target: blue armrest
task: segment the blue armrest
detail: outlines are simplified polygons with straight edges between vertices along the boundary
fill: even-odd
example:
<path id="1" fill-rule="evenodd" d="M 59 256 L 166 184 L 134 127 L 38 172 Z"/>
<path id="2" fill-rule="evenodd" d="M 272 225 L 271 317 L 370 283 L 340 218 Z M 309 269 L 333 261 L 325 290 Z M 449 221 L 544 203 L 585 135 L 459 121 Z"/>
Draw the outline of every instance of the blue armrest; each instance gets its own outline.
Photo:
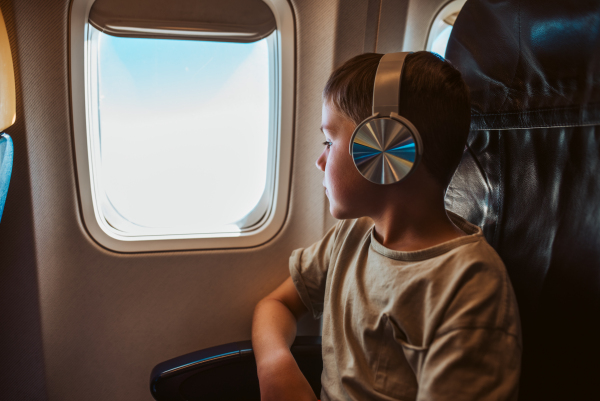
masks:
<path id="1" fill-rule="evenodd" d="M 0 134 L 0 222 L 2 217 L 4 207 L 7 195 L 12 170 L 14 151 L 13 143 L 9 135 L 5 134 Z"/>

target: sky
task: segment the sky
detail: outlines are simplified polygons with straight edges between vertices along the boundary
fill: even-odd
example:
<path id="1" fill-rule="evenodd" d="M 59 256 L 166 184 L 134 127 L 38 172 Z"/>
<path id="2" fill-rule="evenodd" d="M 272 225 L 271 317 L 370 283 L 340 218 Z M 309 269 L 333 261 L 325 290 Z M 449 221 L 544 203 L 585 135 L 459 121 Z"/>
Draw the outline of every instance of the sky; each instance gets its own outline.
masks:
<path id="1" fill-rule="evenodd" d="M 101 165 L 98 183 L 106 194 L 102 207 L 115 209 L 109 215 L 110 223 L 118 229 L 127 230 L 140 226 L 140 231 L 161 233 L 161 228 L 178 228 L 184 231 L 211 231 L 240 220 L 256 206 L 264 191 L 266 182 L 269 132 L 271 114 L 269 96 L 273 85 L 269 70 L 269 47 L 266 39 L 247 44 L 182 40 L 119 38 L 98 32 L 98 72 L 96 93 L 98 97 Z"/>

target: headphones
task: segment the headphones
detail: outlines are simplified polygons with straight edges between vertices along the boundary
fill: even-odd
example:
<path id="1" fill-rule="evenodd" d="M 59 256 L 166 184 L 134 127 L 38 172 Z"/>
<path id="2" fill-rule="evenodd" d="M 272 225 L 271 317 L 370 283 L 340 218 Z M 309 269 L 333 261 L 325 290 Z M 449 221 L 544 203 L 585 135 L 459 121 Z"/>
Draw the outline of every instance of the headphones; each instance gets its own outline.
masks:
<path id="1" fill-rule="evenodd" d="M 422 141 L 417 129 L 410 121 L 399 115 L 400 87 L 405 58 L 410 52 L 386 53 L 380 60 L 375 79 L 373 98 L 373 115 L 360 123 L 353 132 L 350 143 L 350 154 L 359 173 L 368 180 L 376 184 L 385 185 L 397 183 L 412 173 L 416 168 L 421 160 L 423 149 Z"/>

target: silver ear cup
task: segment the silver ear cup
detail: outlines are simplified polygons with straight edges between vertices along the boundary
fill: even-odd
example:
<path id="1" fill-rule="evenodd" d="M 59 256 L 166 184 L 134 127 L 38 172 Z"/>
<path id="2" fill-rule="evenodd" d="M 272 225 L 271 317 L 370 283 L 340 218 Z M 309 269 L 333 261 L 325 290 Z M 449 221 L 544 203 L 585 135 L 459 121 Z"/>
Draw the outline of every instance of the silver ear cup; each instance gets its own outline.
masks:
<path id="1" fill-rule="evenodd" d="M 377 184 L 393 184 L 403 179 L 418 165 L 422 151 L 422 147 L 418 133 L 412 124 L 402 117 L 397 116 L 399 118 L 379 117 L 371 118 L 366 120 L 358 126 L 353 135 L 350 145 L 350 153 L 359 172 L 368 180 Z"/>

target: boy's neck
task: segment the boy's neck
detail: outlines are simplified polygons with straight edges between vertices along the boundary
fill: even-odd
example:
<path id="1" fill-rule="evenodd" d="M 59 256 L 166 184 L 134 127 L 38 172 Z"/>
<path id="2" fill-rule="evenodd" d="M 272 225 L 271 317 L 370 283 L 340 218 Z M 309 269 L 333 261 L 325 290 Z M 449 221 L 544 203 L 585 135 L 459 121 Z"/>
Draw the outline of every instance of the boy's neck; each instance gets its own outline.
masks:
<path id="1" fill-rule="evenodd" d="M 389 199 L 383 199 L 377 214 L 369 216 L 375 221 L 375 228 L 374 235 L 381 244 L 389 249 L 401 251 L 415 251 L 428 248 L 467 235 L 454 225 L 446 213 L 444 202 L 444 190 L 438 186 L 423 186 L 419 185 L 418 188 L 404 188 L 396 193 L 390 193 Z"/>

